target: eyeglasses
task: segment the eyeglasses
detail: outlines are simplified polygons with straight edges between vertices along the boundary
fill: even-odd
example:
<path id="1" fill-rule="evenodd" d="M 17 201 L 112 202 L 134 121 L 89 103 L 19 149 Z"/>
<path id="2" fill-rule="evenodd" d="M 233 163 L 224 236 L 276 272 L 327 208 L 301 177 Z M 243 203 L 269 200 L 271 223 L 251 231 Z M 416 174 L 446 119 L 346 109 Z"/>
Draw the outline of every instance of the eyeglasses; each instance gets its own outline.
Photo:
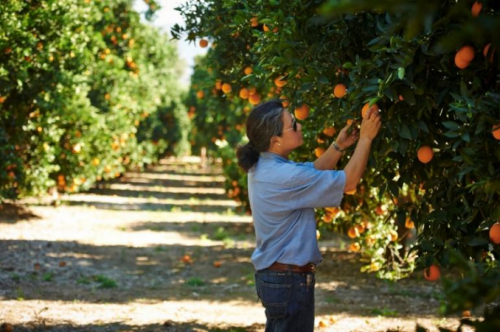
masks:
<path id="1" fill-rule="evenodd" d="M 297 123 L 295 118 L 293 114 L 291 114 L 292 120 L 292 127 L 282 131 L 283 134 L 285 132 L 293 129 L 296 133 L 297 129 Z"/>

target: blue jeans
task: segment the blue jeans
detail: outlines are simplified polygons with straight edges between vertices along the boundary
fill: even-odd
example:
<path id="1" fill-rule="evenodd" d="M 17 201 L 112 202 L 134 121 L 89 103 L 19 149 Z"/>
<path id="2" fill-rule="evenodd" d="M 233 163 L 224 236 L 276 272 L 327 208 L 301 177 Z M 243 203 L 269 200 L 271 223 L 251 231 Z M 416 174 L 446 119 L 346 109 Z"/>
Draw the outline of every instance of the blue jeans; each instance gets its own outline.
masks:
<path id="1" fill-rule="evenodd" d="M 255 277 L 257 293 L 264 307 L 267 320 L 265 332 L 314 332 L 314 297 L 315 277 L 314 273 L 303 273 L 272 271 L 266 269 L 256 272 Z"/>

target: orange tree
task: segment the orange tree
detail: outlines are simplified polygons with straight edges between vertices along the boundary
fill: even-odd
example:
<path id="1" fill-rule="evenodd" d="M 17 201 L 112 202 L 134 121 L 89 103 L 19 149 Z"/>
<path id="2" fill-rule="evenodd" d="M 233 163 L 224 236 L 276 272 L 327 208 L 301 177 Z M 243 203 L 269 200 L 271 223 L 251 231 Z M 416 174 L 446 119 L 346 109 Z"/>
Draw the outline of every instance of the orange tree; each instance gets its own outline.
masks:
<path id="1" fill-rule="evenodd" d="M 381 277 L 398 278 L 408 275 L 415 265 L 425 269 L 425 278 L 437 280 L 442 269 L 456 269 L 458 278 L 444 281 L 449 310 L 468 309 L 497 298 L 500 293 L 499 249 L 494 230 L 500 218 L 500 103 L 497 49 L 500 45 L 497 31 L 500 27 L 499 5 L 493 1 L 442 1 L 438 2 L 378 1 L 375 7 L 371 1 L 238 1 L 220 1 L 190 2 L 179 8 L 185 19 L 185 27 L 175 26 L 171 31 L 177 39 L 185 31 L 188 40 L 212 47 L 206 60 L 214 74 L 206 77 L 206 84 L 216 84 L 217 79 L 231 84 L 233 90 L 251 86 L 265 93 L 274 85 L 304 125 L 305 144 L 294 155 L 295 160 L 311 160 L 332 142 L 335 133 L 349 121 L 360 121 L 362 110 L 371 107 L 380 108 L 385 126 L 374 143 L 367 173 L 355 194 L 345 198 L 340 209 L 317 210 L 319 227 L 327 227 L 346 232 L 354 240 L 349 249 L 361 252 L 366 264 L 362 271 L 374 271 Z M 409 251 L 403 250 L 402 245 L 415 230 L 418 238 Z M 243 75 L 245 68 L 253 71 Z"/>
<path id="2" fill-rule="evenodd" d="M 140 15 L 132 9 L 132 1 L 122 0 L 112 2 L 65 0 L 61 1 L 10 1 L 0 4 L 1 29 L 0 34 L 0 174 L 0 198 L 11 198 L 42 193 L 51 187 L 70 192 L 88 187 L 97 180 L 116 177 L 126 169 L 152 162 L 169 146 L 186 139 L 187 132 L 179 135 L 167 125 L 170 116 L 180 121 L 188 121 L 176 83 L 179 73 L 176 50 L 165 35 L 140 21 Z M 150 17 L 158 5 L 153 1 L 148 1 L 149 6 L 146 16 Z"/>

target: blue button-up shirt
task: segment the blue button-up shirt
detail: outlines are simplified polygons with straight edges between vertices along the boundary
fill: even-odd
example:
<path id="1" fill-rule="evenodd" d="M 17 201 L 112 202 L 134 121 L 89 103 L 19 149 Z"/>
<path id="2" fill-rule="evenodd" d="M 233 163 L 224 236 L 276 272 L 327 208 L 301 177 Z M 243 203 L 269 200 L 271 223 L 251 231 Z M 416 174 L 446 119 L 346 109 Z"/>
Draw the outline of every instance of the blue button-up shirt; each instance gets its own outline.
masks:
<path id="1" fill-rule="evenodd" d="M 299 163 L 293 162 L 273 153 L 265 152 L 260 154 L 259 162 L 248 172 L 248 188 L 250 204 L 254 221 L 256 236 L 256 248 L 252 256 L 251 260 L 256 270 L 264 269 L 276 262 L 301 266 L 311 262 L 318 264 L 323 260 L 318 247 L 316 235 L 316 224 L 314 208 L 339 206 L 343 197 L 346 179 L 344 171 L 326 170 L 317 170 L 311 162 Z"/>

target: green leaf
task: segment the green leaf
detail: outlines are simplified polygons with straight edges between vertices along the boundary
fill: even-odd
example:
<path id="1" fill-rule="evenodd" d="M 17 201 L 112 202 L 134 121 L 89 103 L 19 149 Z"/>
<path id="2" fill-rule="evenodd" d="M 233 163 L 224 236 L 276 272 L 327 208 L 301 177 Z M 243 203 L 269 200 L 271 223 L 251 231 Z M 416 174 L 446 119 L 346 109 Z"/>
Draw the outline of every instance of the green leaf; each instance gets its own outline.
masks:
<path id="1" fill-rule="evenodd" d="M 399 136 L 406 139 L 411 140 L 412 138 L 411 132 L 409 128 L 406 124 L 403 124 L 400 128 L 399 132 Z"/>
<path id="2" fill-rule="evenodd" d="M 458 130 L 460 126 L 455 122 L 451 121 L 445 121 L 444 123 L 443 121 L 443 125 L 448 129 L 454 130 Z"/>
<path id="3" fill-rule="evenodd" d="M 401 80 L 403 80 L 405 75 L 405 68 L 401 67 L 398 70 L 398 78 Z"/>

